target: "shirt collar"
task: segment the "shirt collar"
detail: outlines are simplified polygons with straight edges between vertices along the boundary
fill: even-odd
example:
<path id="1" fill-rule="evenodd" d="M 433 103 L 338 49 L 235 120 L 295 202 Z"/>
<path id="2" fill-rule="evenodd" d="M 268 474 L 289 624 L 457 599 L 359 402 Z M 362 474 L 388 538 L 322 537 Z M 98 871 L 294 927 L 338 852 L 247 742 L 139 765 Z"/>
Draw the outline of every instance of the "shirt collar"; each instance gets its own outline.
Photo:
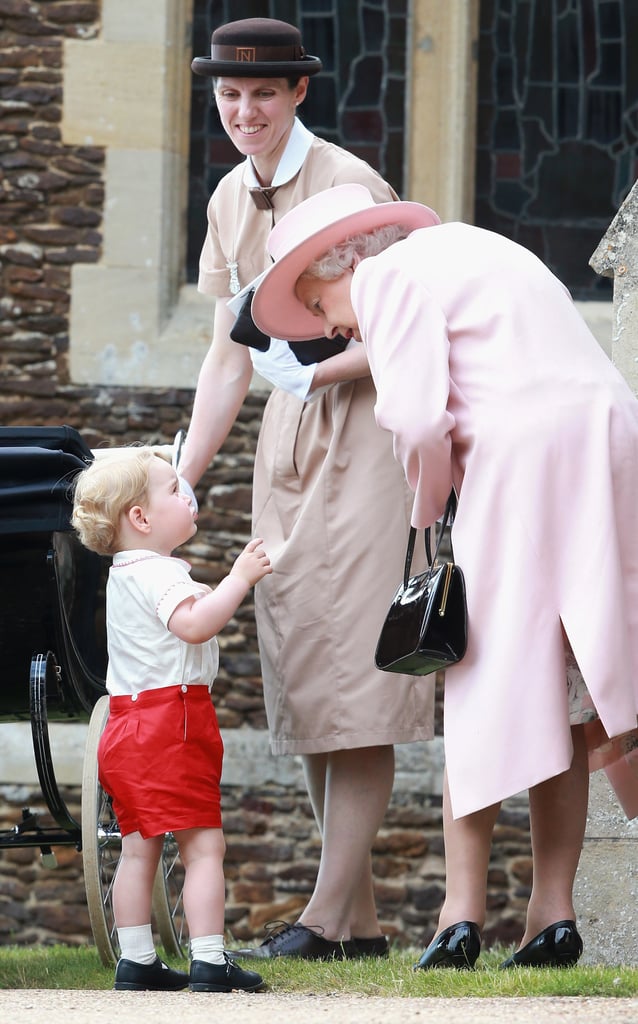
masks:
<path id="1" fill-rule="evenodd" d="M 112 562 L 112 567 L 119 567 L 155 558 L 181 562 L 190 569 L 190 564 L 185 560 L 181 558 L 173 556 L 165 556 L 153 551 L 146 549 L 132 549 L 116 552 L 113 557 Z"/>
<path id="2" fill-rule="evenodd" d="M 297 175 L 303 164 L 315 136 L 303 125 L 299 119 L 295 118 L 284 152 L 281 157 L 273 178 L 272 187 L 278 187 L 287 183 Z M 260 183 L 255 172 L 251 158 L 247 156 L 244 175 L 245 184 L 249 187 L 259 187 Z"/>

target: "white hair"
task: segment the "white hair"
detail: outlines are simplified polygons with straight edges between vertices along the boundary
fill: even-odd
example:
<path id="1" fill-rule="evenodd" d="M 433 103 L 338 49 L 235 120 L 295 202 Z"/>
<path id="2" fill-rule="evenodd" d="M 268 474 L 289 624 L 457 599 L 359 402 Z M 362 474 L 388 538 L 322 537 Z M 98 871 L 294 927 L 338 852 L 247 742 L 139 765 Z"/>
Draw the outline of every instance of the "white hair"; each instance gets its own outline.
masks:
<path id="1" fill-rule="evenodd" d="M 337 244 L 317 259 L 312 261 L 301 275 L 299 279 L 308 278 L 326 280 L 336 280 L 354 263 L 356 257 L 363 259 L 377 255 L 396 242 L 406 238 L 412 231 L 401 224 L 391 224 L 377 228 L 370 232 L 356 234 Z"/>

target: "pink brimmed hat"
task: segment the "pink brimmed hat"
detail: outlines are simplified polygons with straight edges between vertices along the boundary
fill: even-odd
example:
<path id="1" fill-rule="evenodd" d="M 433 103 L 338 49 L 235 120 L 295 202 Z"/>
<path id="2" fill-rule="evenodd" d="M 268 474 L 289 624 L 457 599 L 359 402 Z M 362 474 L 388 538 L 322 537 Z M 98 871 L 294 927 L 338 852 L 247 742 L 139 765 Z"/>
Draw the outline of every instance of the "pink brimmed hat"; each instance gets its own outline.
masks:
<path id="1" fill-rule="evenodd" d="M 256 287 L 251 309 L 252 317 L 260 329 L 270 336 L 295 341 L 311 339 L 317 337 L 317 320 L 295 296 L 295 283 L 312 261 L 322 256 L 333 246 L 358 233 L 364 233 L 389 224 L 401 224 L 411 231 L 439 224 L 440 220 L 434 211 L 420 203 L 399 201 L 376 204 L 366 186 L 358 184 L 344 184 L 320 192 L 302 202 L 291 210 L 275 225 L 268 238 L 268 249 L 275 262 Z"/>

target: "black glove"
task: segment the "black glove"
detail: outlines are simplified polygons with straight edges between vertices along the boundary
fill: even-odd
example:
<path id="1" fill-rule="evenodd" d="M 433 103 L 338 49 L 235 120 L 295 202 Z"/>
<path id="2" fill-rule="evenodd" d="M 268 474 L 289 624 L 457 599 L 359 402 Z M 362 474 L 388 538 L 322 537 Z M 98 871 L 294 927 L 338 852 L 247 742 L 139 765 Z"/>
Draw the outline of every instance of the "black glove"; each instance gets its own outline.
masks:
<path id="1" fill-rule="evenodd" d="M 231 339 L 236 342 L 263 352 L 268 351 L 270 344 L 270 337 L 260 330 L 254 322 L 251 312 L 252 299 L 255 291 L 251 290 L 247 294 L 230 333 Z M 322 361 L 343 351 L 348 342 L 340 335 L 330 339 L 324 337 L 302 341 L 288 342 L 292 352 L 302 365 L 308 365 Z"/>

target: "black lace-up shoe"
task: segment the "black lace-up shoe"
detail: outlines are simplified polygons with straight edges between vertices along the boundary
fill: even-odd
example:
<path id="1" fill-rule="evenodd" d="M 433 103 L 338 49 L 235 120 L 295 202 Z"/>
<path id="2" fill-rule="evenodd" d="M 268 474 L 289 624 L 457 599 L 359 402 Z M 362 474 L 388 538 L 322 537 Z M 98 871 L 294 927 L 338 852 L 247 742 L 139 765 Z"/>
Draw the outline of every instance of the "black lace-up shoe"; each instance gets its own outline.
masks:
<path id="1" fill-rule="evenodd" d="M 232 951 L 232 956 L 254 959 L 265 959 L 279 957 L 293 957 L 311 960 L 342 960 L 348 958 L 348 949 L 352 940 L 341 942 L 325 939 L 320 933 L 322 929 L 309 927 L 299 924 L 290 924 L 282 922 L 273 922 L 266 926 L 269 934 L 262 944 L 256 947 L 241 949 Z"/>
<path id="2" fill-rule="evenodd" d="M 353 936 L 351 939 L 343 943 L 344 948 L 347 959 L 388 957 L 389 953 L 389 944 L 388 939 L 384 934 L 379 936 L 368 938 L 358 938 Z"/>
<path id="3" fill-rule="evenodd" d="M 225 964 L 212 964 L 199 960 L 191 961 L 189 988 L 191 992 L 229 992 L 235 990 L 254 991 L 264 986 L 262 977 L 254 971 L 245 970 L 235 963 L 229 954 L 224 953 Z"/>
<path id="4" fill-rule="evenodd" d="M 145 991 L 149 990 L 164 991 L 176 991 L 186 988 L 189 983 L 189 975 L 183 972 L 171 969 L 157 957 L 151 965 L 145 965 L 123 958 L 118 961 L 115 976 L 114 990 L 121 990 Z"/>

